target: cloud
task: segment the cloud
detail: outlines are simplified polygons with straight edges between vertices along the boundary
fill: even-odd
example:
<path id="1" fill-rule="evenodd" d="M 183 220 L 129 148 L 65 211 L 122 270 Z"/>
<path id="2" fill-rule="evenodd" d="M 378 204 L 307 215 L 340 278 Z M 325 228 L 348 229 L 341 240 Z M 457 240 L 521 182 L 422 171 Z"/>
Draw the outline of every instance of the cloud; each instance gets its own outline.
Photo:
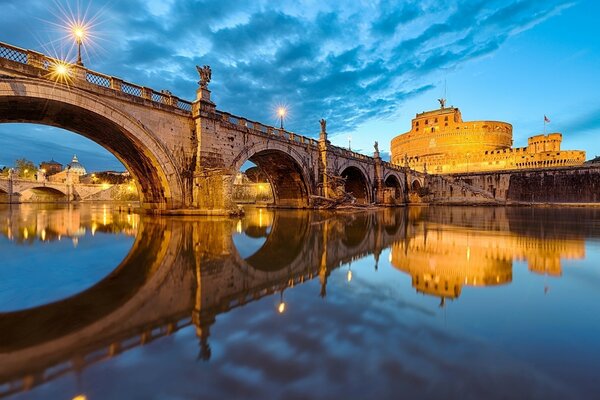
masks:
<path id="1" fill-rule="evenodd" d="M 441 70 L 454 69 L 471 60 L 494 52 L 511 36 L 559 12 L 570 4 L 559 0 L 544 2 L 529 0 L 498 1 L 458 0 L 447 2 L 397 2 L 382 0 L 368 5 L 360 2 L 339 4 L 306 0 L 287 6 L 267 1 L 190 1 L 165 3 L 158 14 L 152 8 L 151 3 L 137 0 L 124 2 L 97 2 L 91 12 L 102 10 L 99 20 L 105 22 L 98 26 L 101 50 L 91 51 L 86 66 L 157 90 L 168 89 L 181 98 L 193 99 L 198 80 L 194 65 L 211 64 L 213 71 L 212 92 L 219 109 L 269 124 L 276 123 L 274 108 L 284 102 L 290 107 L 290 117 L 286 124 L 287 129 L 309 136 L 318 135 L 320 118 L 326 118 L 331 134 L 349 133 L 365 122 L 394 115 L 405 101 L 431 89 L 432 75 Z M 0 33 L 4 39 L 17 45 L 38 48 L 40 44 L 26 40 L 18 28 L 31 19 L 31 12 L 39 13 L 39 20 L 52 20 L 50 7 L 46 2 L 32 1 L 31 10 L 17 7 L 18 2 L 3 0 L 3 7 L 13 10 L 10 17 L 0 17 Z"/>

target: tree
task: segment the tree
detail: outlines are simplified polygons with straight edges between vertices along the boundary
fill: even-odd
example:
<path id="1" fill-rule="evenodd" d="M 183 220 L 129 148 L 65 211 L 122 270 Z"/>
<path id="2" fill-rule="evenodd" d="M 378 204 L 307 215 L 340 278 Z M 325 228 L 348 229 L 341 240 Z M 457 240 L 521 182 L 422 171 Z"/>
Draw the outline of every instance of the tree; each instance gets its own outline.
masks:
<path id="1" fill-rule="evenodd" d="M 24 158 L 16 160 L 15 165 L 16 175 L 20 178 L 28 179 L 33 178 L 37 171 L 35 164 L 31 161 Z"/>

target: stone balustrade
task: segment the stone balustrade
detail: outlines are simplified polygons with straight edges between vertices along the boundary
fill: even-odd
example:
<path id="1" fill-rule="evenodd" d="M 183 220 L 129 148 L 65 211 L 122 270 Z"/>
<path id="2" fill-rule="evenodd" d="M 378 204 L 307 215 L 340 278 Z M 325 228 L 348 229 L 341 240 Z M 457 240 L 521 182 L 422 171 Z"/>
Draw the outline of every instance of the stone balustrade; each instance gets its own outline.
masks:
<path id="1" fill-rule="evenodd" d="M 35 51 L 22 49 L 8 44 L 0 42 L 0 57 L 15 62 L 48 71 L 50 72 L 44 75 L 45 78 L 50 80 L 54 78 L 51 72 L 58 65 L 65 65 L 70 78 L 75 86 L 81 80 L 90 84 L 113 90 L 136 97 L 142 98 L 157 103 L 168 105 L 191 114 L 192 103 L 174 96 L 169 91 L 158 92 L 150 88 L 140 86 L 112 76 L 107 75 L 36 52 Z"/>

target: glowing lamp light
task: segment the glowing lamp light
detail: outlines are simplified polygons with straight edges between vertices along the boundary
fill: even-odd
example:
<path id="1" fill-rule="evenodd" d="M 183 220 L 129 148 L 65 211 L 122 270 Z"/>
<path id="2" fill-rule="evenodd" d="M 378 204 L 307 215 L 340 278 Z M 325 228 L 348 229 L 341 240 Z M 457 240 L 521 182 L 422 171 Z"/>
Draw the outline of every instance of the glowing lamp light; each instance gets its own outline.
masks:
<path id="1" fill-rule="evenodd" d="M 347 281 L 350 282 L 351 282 L 352 278 L 352 271 L 350 270 L 348 270 L 347 275 Z"/>
<path id="2" fill-rule="evenodd" d="M 56 67 L 56 73 L 60 75 L 64 75 L 68 74 L 68 68 L 66 65 L 62 64 L 58 64 Z"/>
<path id="3" fill-rule="evenodd" d="M 285 312 L 286 307 L 286 303 L 284 302 L 280 302 L 278 306 L 278 312 L 281 314 Z"/>
<path id="4" fill-rule="evenodd" d="M 81 394 L 76 396 L 72 399 L 75 400 L 87 400 L 87 397 L 85 395 Z"/>
<path id="5" fill-rule="evenodd" d="M 287 113 L 287 109 L 284 107 L 280 107 L 277 109 L 277 113 L 279 117 L 280 121 L 280 129 L 284 130 L 283 122 L 284 118 Z"/>
<path id="6" fill-rule="evenodd" d="M 72 28 L 72 32 L 77 41 L 81 41 L 84 39 L 85 35 L 85 30 L 83 26 L 73 26 Z"/>

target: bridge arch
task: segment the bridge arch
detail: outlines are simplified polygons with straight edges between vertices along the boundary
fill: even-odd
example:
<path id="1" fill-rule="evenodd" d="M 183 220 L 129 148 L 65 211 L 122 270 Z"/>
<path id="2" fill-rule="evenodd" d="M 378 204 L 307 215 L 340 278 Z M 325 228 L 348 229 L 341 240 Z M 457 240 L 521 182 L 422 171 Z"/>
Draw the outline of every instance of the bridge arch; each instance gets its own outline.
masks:
<path id="1" fill-rule="evenodd" d="M 184 206 L 183 183 L 170 154 L 153 133 L 134 117 L 104 101 L 99 97 L 80 89 L 69 87 L 38 79 L 2 78 L 0 82 L 0 123 L 33 123 L 54 126 L 80 134 L 104 147 L 123 163 L 135 178 L 140 189 L 140 199 L 144 208 L 178 208 Z"/>
<path id="2" fill-rule="evenodd" d="M 370 181 L 367 174 L 360 168 L 356 166 L 351 165 L 343 169 L 340 175 L 346 180 L 345 185 L 345 191 L 355 197 L 357 202 L 363 204 L 367 204 L 371 202 L 372 194 L 370 188 Z"/>
<path id="3" fill-rule="evenodd" d="M 233 161 L 232 170 L 238 172 L 246 161 L 250 161 L 258 166 L 263 173 L 267 176 L 272 188 L 276 207 L 301 208 L 310 206 L 310 196 L 313 192 L 312 185 L 307 164 L 296 150 L 285 145 L 275 142 L 260 143 L 244 149 Z"/>
<path id="4" fill-rule="evenodd" d="M 420 189 L 422 188 L 422 184 L 420 180 L 418 179 L 414 179 L 411 184 L 411 190 L 416 192 Z"/>
<path id="5" fill-rule="evenodd" d="M 397 200 L 402 200 L 404 190 L 404 186 L 401 179 L 395 174 L 391 173 L 386 176 L 384 180 L 384 184 L 386 188 L 394 189 L 394 192 L 393 196 L 394 200 L 399 201 Z"/>
<path id="6" fill-rule="evenodd" d="M 68 194 L 58 188 L 40 185 L 40 184 L 25 187 L 15 190 L 14 194 L 28 197 L 28 200 L 35 201 L 58 201 L 56 200 L 67 201 L 68 199 Z"/>

